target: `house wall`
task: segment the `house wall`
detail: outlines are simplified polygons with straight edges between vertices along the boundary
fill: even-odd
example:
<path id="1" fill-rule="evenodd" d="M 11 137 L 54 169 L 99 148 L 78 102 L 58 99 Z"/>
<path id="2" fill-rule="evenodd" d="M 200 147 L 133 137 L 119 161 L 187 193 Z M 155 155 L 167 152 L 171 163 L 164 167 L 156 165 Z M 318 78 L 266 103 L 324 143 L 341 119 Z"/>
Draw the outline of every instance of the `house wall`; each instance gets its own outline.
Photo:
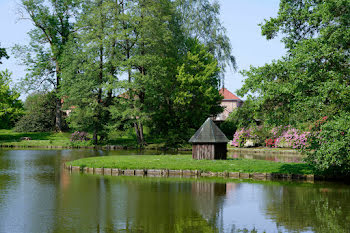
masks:
<path id="1" fill-rule="evenodd" d="M 241 106 L 243 102 L 242 101 L 234 100 L 222 100 L 221 104 L 220 104 L 223 108 L 224 106 L 224 111 L 217 116 L 215 120 L 218 121 L 222 121 L 226 120 L 230 113 L 235 109 Z"/>

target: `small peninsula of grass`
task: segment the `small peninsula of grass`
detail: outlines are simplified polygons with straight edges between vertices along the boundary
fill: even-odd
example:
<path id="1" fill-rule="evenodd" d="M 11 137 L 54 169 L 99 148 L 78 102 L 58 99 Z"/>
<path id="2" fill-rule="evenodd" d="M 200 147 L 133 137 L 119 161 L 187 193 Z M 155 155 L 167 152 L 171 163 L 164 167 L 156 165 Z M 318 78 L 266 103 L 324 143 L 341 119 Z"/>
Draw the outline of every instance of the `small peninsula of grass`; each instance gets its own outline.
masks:
<path id="1" fill-rule="evenodd" d="M 66 163 L 68 165 L 95 168 L 108 168 L 131 169 L 158 169 L 181 170 L 198 170 L 206 172 L 231 172 L 254 173 L 271 173 L 294 174 L 314 174 L 313 169 L 309 165 L 300 163 L 287 163 L 266 161 L 262 160 L 242 159 L 214 160 L 193 160 L 191 155 L 135 155 L 133 156 L 116 156 L 94 157 L 86 158 L 73 161 Z"/>

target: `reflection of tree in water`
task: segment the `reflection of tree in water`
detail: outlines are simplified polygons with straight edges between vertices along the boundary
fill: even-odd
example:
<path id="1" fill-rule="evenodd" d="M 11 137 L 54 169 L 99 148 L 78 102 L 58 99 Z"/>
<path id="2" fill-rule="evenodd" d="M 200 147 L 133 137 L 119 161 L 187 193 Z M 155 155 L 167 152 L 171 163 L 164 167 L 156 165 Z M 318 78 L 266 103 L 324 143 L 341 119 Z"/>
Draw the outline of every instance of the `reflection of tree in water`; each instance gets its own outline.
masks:
<path id="1" fill-rule="evenodd" d="M 193 201 L 195 208 L 204 219 L 207 220 L 210 225 L 216 226 L 221 230 L 223 226 L 222 221 L 222 211 L 224 202 L 224 198 L 226 194 L 226 183 L 222 183 L 202 182 L 198 181 L 192 183 L 192 195 Z"/>
<path id="2" fill-rule="evenodd" d="M 207 185 L 193 186 L 191 182 L 170 182 L 163 179 L 141 179 L 134 177 L 102 177 L 87 175 L 71 174 L 67 187 L 65 182 L 61 183 L 60 189 L 64 194 L 57 200 L 55 228 L 53 232 L 64 232 L 68 230 L 72 232 L 168 232 L 218 232 L 215 222 L 216 216 L 215 210 L 219 211 L 221 207 L 215 206 L 215 202 L 220 205 L 220 200 L 214 195 L 225 195 L 224 190 L 214 186 L 216 184 L 209 184 L 208 187 L 215 187 L 201 194 L 201 200 L 196 201 L 198 193 L 196 187 L 203 187 Z M 212 210 L 208 210 L 206 214 L 210 214 L 210 222 L 202 216 L 206 208 L 215 208 Z M 217 201 L 210 204 L 208 202 L 212 197 Z M 199 210 L 196 205 L 203 201 L 207 201 L 200 206 Z"/>
<path id="3" fill-rule="evenodd" d="M 349 187 L 343 187 L 330 186 L 329 188 L 322 186 L 294 186 L 264 186 L 265 195 L 266 211 L 269 216 L 276 221 L 277 224 L 282 226 L 289 230 L 295 231 L 312 230 L 315 232 L 350 232 L 350 191 Z"/>
<path id="4" fill-rule="evenodd" d="M 127 232 L 218 232 L 215 224 L 213 224 L 202 216 L 201 211 L 197 207 L 196 201 L 198 197 L 192 195 L 198 193 L 198 188 L 200 189 L 207 185 L 195 182 L 170 182 L 159 180 L 160 181 L 138 183 L 128 200 L 128 206 L 132 206 L 135 208 L 127 209 L 134 211 L 133 213 L 129 212 L 129 216 L 135 216 L 134 222 L 131 217 L 131 222 L 127 229 Z M 215 195 L 215 189 L 209 187 L 208 192 L 201 193 L 203 197 L 208 200 Z M 202 209 L 208 208 L 212 208 L 212 205 L 208 205 L 208 203 L 203 203 L 207 206 L 201 206 Z M 208 183 L 210 187 L 214 185 Z"/>

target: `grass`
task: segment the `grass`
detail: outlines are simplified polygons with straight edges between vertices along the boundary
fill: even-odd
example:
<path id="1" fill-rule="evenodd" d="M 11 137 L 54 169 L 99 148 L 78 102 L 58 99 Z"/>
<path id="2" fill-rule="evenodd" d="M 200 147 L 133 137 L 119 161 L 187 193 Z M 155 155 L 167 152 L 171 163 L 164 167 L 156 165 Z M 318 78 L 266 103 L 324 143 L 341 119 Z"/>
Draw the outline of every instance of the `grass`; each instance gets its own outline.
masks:
<path id="1" fill-rule="evenodd" d="M 11 130 L 0 130 L 0 145 L 4 146 L 8 146 L 31 147 L 40 147 L 57 146 L 70 147 L 70 137 L 71 133 L 66 133 L 44 132 L 31 132 L 29 133 L 15 132 Z M 32 140 L 21 140 L 22 137 L 30 137 Z"/>
<path id="2" fill-rule="evenodd" d="M 191 155 L 137 155 L 133 156 L 116 156 L 94 157 L 86 158 L 68 162 L 67 165 L 86 167 L 103 168 L 136 169 L 158 169 L 181 170 L 196 170 L 218 172 L 225 172 L 264 173 L 306 174 L 313 174 L 313 168 L 306 164 L 274 162 L 266 161 L 262 160 L 242 159 L 214 160 L 193 160 Z"/>
<path id="3" fill-rule="evenodd" d="M 0 129 L 0 146 L 26 147 L 71 147 L 72 145 L 70 141 L 71 132 L 58 133 L 54 132 L 30 132 L 26 133 L 22 132 L 15 132 L 11 130 Z M 131 135 L 121 135 L 120 133 L 115 135 L 110 136 L 114 139 L 100 145 L 100 146 L 109 145 L 118 145 L 129 148 L 138 148 L 137 139 Z M 163 149 L 165 146 L 164 140 L 146 137 L 146 141 L 150 144 L 144 148 L 151 150 Z M 79 142 L 74 145 L 84 147 L 88 143 L 79 143 Z M 30 137 L 32 140 L 21 140 L 22 137 Z"/>

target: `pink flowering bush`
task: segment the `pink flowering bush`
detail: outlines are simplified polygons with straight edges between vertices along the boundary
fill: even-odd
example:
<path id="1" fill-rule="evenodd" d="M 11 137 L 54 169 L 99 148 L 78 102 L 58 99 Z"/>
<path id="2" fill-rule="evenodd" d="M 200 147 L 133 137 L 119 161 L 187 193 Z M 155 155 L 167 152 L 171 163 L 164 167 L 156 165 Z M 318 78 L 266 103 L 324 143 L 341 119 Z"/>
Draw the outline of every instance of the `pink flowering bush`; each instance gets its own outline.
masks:
<path id="1" fill-rule="evenodd" d="M 246 141 L 250 136 L 251 130 L 243 128 L 236 130 L 235 135 L 234 133 L 233 139 L 231 143 L 231 146 L 239 147 L 243 147 Z"/>
<path id="2" fill-rule="evenodd" d="M 272 129 L 271 131 L 275 139 L 275 142 L 273 147 L 286 147 L 296 149 L 302 149 L 306 147 L 307 147 L 307 139 L 310 133 L 311 132 L 302 132 L 299 130 L 290 126 L 280 126 Z"/>
<path id="3" fill-rule="evenodd" d="M 311 132 L 303 132 L 299 130 L 288 125 L 289 126 L 281 126 L 275 127 L 270 130 L 268 130 L 262 126 L 238 129 L 235 133 L 232 140 L 231 145 L 237 147 L 243 147 L 248 140 L 254 141 L 255 145 L 263 145 L 267 147 L 278 148 L 284 148 L 303 149 L 308 146 L 308 138 Z"/>
<path id="4" fill-rule="evenodd" d="M 252 126 L 248 128 L 243 128 L 236 130 L 235 135 L 234 133 L 233 139 L 231 143 L 231 146 L 239 147 L 243 147 L 248 140 L 250 140 L 254 142 L 255 146 L 257 146 L 261 145 L 265 142 L 266 134 L 266 129 L 262 126 Z"/>

